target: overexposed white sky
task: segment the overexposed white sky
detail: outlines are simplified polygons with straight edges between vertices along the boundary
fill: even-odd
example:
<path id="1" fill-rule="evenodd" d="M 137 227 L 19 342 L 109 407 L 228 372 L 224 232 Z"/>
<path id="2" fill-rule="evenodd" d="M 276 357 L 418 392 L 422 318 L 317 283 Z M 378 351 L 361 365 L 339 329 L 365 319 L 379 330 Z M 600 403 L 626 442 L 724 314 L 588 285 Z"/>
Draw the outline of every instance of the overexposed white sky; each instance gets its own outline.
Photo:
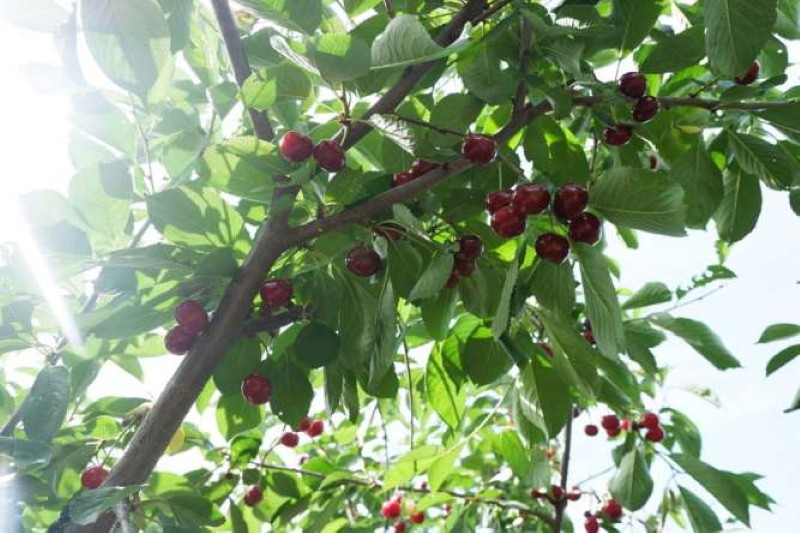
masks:
<path id="1" fill-rule="evenodd" d="M 797 481 L 800 477 L 800 461 L 793 460 L 800 440 L 798 413 L 787 415 L 782 413 L 800 385 L 798 366 L 791 366 L 765 380 L 764 364 L 779 348 L 754 344 L 765 326 L 777 322 L 800 322 L 798 303 L 800 296 L 800 219 L 790 211 L 786 195 L 765 190 L 765 202 L 757 229 L 747 240 L 733 247 L 728 264 L 739 276 L 720 292 L 675 313 L 708 322 L 745 366 L 741 369 L 719 373 L 683 343 L 673 341 L 657 350 L 661 362 L 668 361 L 673 370 L 662 400 L 690 414 L 702 430 L 704 441 L 703 459 L 721 468 L 759 472 L 767 477 L 759 485 L 778 501 L 775 514 L 753 511 L 753 532 L 795 532 L 797 515 Z M 68 122 L 68 101 L 55 76 L 50 83 L 33 82 L 21 69 L 32 73 L 30 65 L 58 65 L 54 45 L 47 35 L 23 31 L 0 21 L 0 100 L 3 104 L 4 123 L 0 130 L 0 144 L 3 154 L 3 178 L 0 199 L 0 242 L 14 239 L 22 232 L 14 204 L 17 194 L 40 188 L 54 188 L 65 192 L 72 171 L 67 152 Z M 624 267 L 621 286 L 635 289 L 648 281 L 662 280 L 672 287 L 685 284 L 715 260 L 713 233 L 692 232 L 689 238 L 676 239 L 640 234 L 640 250 L 628 251 L 612 235 L 609 253 Z M 105 369 L 92 393 L 101 394 L 157 396 L 179 360 L 170 356 L 143 361 L 148 379 L 145 387 L 126 375 L 114 372 L 111 381 L 102 378 L 112 371 Z M 584 479 L 609 464 L 609 447 L 602 438 L 589 439 L 577 431 L 571 479 Z M 682 390 L 691 384 L 711 388 L 718 394 L 723 408 L 717 408 Z M 795 62 L 800 56 L 796 47 L 790 53 Z M 601 490 L 602 483 L 593 485 Z"/>

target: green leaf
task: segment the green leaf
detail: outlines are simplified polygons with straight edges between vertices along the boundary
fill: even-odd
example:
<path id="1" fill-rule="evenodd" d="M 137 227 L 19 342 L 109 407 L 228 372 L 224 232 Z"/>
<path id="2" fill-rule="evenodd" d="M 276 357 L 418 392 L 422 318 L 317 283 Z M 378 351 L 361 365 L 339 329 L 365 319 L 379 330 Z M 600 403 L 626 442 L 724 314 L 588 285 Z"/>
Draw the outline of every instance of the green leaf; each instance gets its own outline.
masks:
<path id="1" fill-rule="evenodd" d="M 554 264 L 548 261 L 537 261 L 532 268 L 529 289 L 539 304 L 560 316 L 568 316 L 573 310 L 575 303 L 575 288 L 576 284 L 570 264 L 566 262 L 559 265 Z"/>
<path id="2" fill-rule="evenodd" d="M 738 242 L 750 233 L 754 228 L 761 213 L 762 197 L 758 178 L 746 173 L 739 167 L 724 172 L 724 196 L 721 204 L 714 217 L 720 238 L 730 243 Z"/>
<path id="3" fill-rule="evenodd" d="M 435 298 L 423 300 L 420 305 L 423 321 L 429 334 L 436 340 L 442 340 L 446 337 L 456 309 L 457 299 L 457 292 L 454 290 L 447 289 L 439 292 Z"/>
<path id="4" fill-rule="evenodd" d="M 456 131 L 467 131 L 478 116 L 483 107 L 482 101 L 470 94 L 451 93 L 438 100 L 431 113 L 430 124 Z M 459 137 L 452 134 L 428 130 L 427 139 L 436 146 L 450 146 L 459 141 Z"/>
<path id="5" fill-rule="evenodd" d="M 256 339 L 240 338 L 231 345 L 213 375 L 214 384 L 223 395 L 234 395 L 240 393 L 242 380 L 249 374 L 255 370 L 259 364 L 262 352 L 260 342 Z"/>
<path id="6" fill-rule="evenodd" d="M 672 454 L 671 459 L 695 480 L 740 521 L 746 525 L 750 526 L 749 517 L 748 500 L 746 495 L 730 478 L 731 473 L 719 470 L 689 455 L 681 454 Z"/>
<path id="7" fill-rule="evenodd" d="M 705 4 L 704 17 L 706 32 L 706 50 L 712 69 L 729 78 L 743 74 L 748 69 L 770 37 L 777 18 L 777 0 L 707 0 Z"/>
<path id="8" fill-rule="evenodd" d="M 68 410 L 70 397 L 70 380 L 69 371 L 63 366 L 49 366 L 42 369 L 37 376 L 31 389 L 21 408 L 22 421 L 26 435 L 31 439 L 47 442 L 59 431 Z"/>
<path id="9" fill-rule="evenodd" d="M 688 489 L 679 485 L 679 489 L 685 505 L 690 522 L 695 533 L 715 533 L 722 530 L 722 526 L 713 510 L 700 498 Z"/>
<path id="10" fill-rule="evenodd" d="M 682 32 L 674 35 L 670 35 L 660 38 L 640 66 L 639 71 L 646 73 L 660 73 L 675 72 L 697 64 L 706 56 L 704 37 L 705 33 L 703 27 L 692 27 Z"/>
<path id="11" fill-rule="evenodd" d="M 728 129 L 726 137 L 738 163 L 745 172 L 755 175 L 771 188 L 779 190 L 787 190 L 800 174 L 800 164 L 778 146 L 769 143 L 762 139 L 752 135 L 740 133 Z"/>
<path id="12" fill-rule="evenodd" d="M 456 461 L 461 453 L 464 444 L 460 443 L 451 449 L 449 452 L 435 460 L 430 466 L 428 470 L 428 482 L 432 491 L 437 491 L 452 472 Z"/>
<path id="13" fill-rule="evenodd" d="M 619 45 L 620 50 L 626 52 L 633 50 L 643 41 L 655 24 L 664 7 L 664 2 L 660 0 L 613 0 L 612 21 L 619 30 L 621 38 Z"/>
<path id="14" fill-rule="evenodd" d="M 295 340 L 294 351 L 299 360 L 311 368 L 317 368 L 329 365 L 337 359 L 341 342 L 337 333 L 322 323 L 315 321 L 305 326 L 300 332 Z"/>
<path id="15" fill-rule="evenodd" d="M 592 348 L 581 335 L 573 321 L 542 309 L 539 313 L 551 343 L 556 348 L 553 362 L 563 381 L 578 388 L 583 394 L 590 394 L 597 380 L 597 351 Z M 567 357 L 561 358 L 558 349 Z"/>
<path id="16" fill-rule="evenodd" d="M 792 402 L 788 408 L 784 410 L 784 413 L 788 413 L 800 409 L 800 390 L 799 388 Z"/>
<path id="17" fill-rule="evenodd" d="M 688 228 L 703 229 L 720 205 L 723 198 L 723 181 L 722 174 L 711 158 L 701 137 L 697 137 L 689 150 L 679 157 L 670 170 L 670 176 L 683 187 L 686 210 L 686 221 Z"/>
<path id="18" fill-rule="evenodd" d="M 216 413 L 217 425 L 224 438 L 229 440 L 238 434 L 258 426 L 262 418 L 259 408 L 245 401 L 240 393 L 222 396 L 218 401 Z M 273 379 L 273 391 L 276 384 Z"/>
<path id="19" fill-rule="evenodd" d="M 134 486 L 118 487 L 101 487 L 94 489 L 81 492 L 70 501 L 69 506 L 69 515 L 72 522 L 81 525 L 87 525 L 95 522 L 102 513 L 125 499 L 129 496 L 138 492 L 145 486 L 135 485 Z"/>
<path id="20" fill-rule="evenodd" d="M 482 326 L 474 331 L 463 347 L 461 353 L 461 363 L 464 370 L 473 382 L 479 385 L 488 385 L 503 376 L 509 369 L 512 363 L 500 344 L 494 340 L 492 332 L 489 328 Z"/>
<path id="21" fill-rule="evenodd" d="M 771 325 L 765 329 L 758 341 L 758 343 L 766 343 L 789 338 L 800 334 L 800 324 L 779 323 Z"/>
<path id="22" fill-rule="evenodd" d="M 621 307 L 627 310 L 632 309 L 636 309 L 671 301 L 672 297 L 672 293 L 664 283 L 660 282 L 648 282 L 635 293 L 629 297 Z"/>
<path id="23" fill-rule="evenodd" d="M 646 504 L 652 493 L 653 487 L 653 482 L 649 472 L 649 467 L 642 453 L 637 449 L 631 449 L 623 458 L 616 473 L 609 483 L 609 489 L 613 497 L 621 503 L 623 507 L 632 511 L 640 509 Z"/>
<path id="24" fill-rule="evenodd" d="M 21 466 L 34 465 L 45 465 L 50 462 L 53 454 L 50 446 L 48 443 L 36 440 L 27 440 L 0 436 L 0 453 L 4 454 L 13 458 L 14 462 Z"/>
<path id="25" fill-rule="evenodd" d="M 396 307 L 397 303 L 390 277 L 386 276 L 377 304 L 377 311 L 374 317 L 374 329 L 376 335 L 374 348 L 370 359 L 369 370 L 368 392 L 373 393 L 384 383 L 387 376 L 396 381 L 394 372 L 390 372 L 400 341 L 397 331 L 397 314 Z"/>
<path id="26" fill-rule="evenodd" d="M 321 24 L 323 12 L 323 4 L 317 0 L 242 0 L 237 2 L 252 9 L 259 15 L 287 29 L 298 31 L 311 35 Z"/>
<path id="27" fill-rule="evenodd" d="M 617 354 L 625 350 L 624 342 L 625 338 L 622 321 L 620 308 L 613 282 L 609 273 L 606 261 L 602 253 L 598 248 L 581 243 L 574 243 L 573 252 L 578 256 L 586 303 L 586 311 L 591 323 L 593 333 L 597 343 L 598 350 L 606 356 L 613 359 L 617 359 Z"/>
<path id="28" fill-rule="evenodd" d="M 683 413 L 674 409 L 668 409 L 671 415 L 670 417 L 672 424 L 668 431 L 675 439 L 683 452 L 692 456 L 699 458 L 701 453 L 702 445 L 702 438 L 698 427 L 690 418 Z"/>
<path id="29" fill-rule="evenodd" d="M 437 344 L 432 351 L 428 359 L 425 376 L 425 388 L 428 402 L 438 415 L 451 429 L 455 430 L 464 416 L 466 395 L 464 390 L 451 375 L 452 364 L 445 358 L 441 344 Z"/>
<path id="30" fill-rule="evenodd" d="M 108 162 L 101 162 L 83 169 L 73 176 L 69 186 L 69 196 L 71 203 L 81 212 L 81 219 L 91 230 L 90 236 L 95 246 L 102 245 L 106 248 L 112 249 L 129 239 L 125 232 L 131 215 L 129 207 L 133 194 L 132 179 L 128 163 L 121 159 Z"/>
<path id="31" fill-rule="evenodd" d="M 344 81 L 358 78 L 368 73 L 370 69 L 370 49 L 361 39 L 345 34 L 325 34 L 312 37 L 309 41 L 308 46 L 309 57 L 323 78 L 332 84 L 337 85 Z"/>
<path id="32" fill-rule="evenodd" d="M 550 360 L 539 355 L 532 357 L 531 363 L 522 374 L 522 385 L 525 389 L 526 396 L 531 400 L 535 399 L 540 408 L 547 431 L 551 438 L 558 434 L 572 415 L 572 398 L 569 391 L 569 386 L 561 378 Z"/>
<path id="33" fill-rule="evenodd" d="M 530 485 L 533 481 L 534 467 L 528 456 L 529 454 L 525 448 L 518 434 L 513 431 L 505 431 L 499 435 L 495 442 L 500 453 L 508 464 L 515 476 L 519 478 L 523 484 Z"/>
<path id="34" fill-rule="evenodd" d="M 260 71 L 254 71 L 245 81 L 240 91 L 241 99 L 245 107 L 261 110 L 265 110 L 274 104 L 277 98 L 277 80 L 273 77 L 266 76 L 264 72 Z"/>
<path id="35" fill-rule="evenodd" d="M 737 368 L 741 366 L 739 362 L 727 349 L 723 344 L 721 339 L 703 323 L 688 318 L 676 318 L 666 313 L 659 313 L 650 316 L 650 320 L 658 326 L 671 332 L 686 341 L 690 346 L 718 369 L 723 370 L 731 368 Z"/>
<path id="36" fill-rule="evenodd" d="M 82 0 L 80 10 L 83 29 L 88 47 L 97 64 L 108 78 L 124 89 L 135 93 L 145 100 L 148 91 L 154 84 L 162 67 L 170 55 L 170 38 L 168 25 L 160 8 L 154 0 Z"/>
<path id="37" fill-rule="evenodd" d="M 454 47 L 444 48 L 439 45 L 431 38 L 426 29 L 413 15 L 401 14 L 392 19 L 381 34 L 376 37 L 372 44 L 371 50 L 372 68 L 376 69 L 398 67 L 427 62 L 444 57 L 454 52 Z"/>
<path id="38" fill-rule="evenodd" d="M 440 254 L 432 259 L 430 263 L 411 291 L 409 298 L 411 301 L 424 299 L 437 295 L 443 288 L 452 270 L 454 262 L 453 255 L 445 252 Z"/>
<path id="39" fill-rule="evenodd" d="M 495 340 L 498 340 L 508 327 L 510 315 L 511 298 L 516 284 L 519 270 L 517 261 L 513 261 L 508 269 L 501 294 L 499 305 L 494 317 L 492 324 L 492 331 Z"/>
<path id="40" fill-rule="evenodd" d="M 485 102 L 492 104 L 501 104 L 507 102 L 513 95 L 515 88 L 514 80 L 508 73 L 501 69 L 501 59 L 491 46 L 485 44 L 476 48 L 472 53 L 461 55 L 456 66 L 459 74 L 467 90 Z"/>
<path id="41" fill-rule="evenodd" d="M 527 159 L 533 161 L 534 167 L 548 175 L 555 185 L 562 185 L 566 183 L 586 183 L 589 178 L 589 167 L 583 146 L 571 131 L 549 116 L 539 116 L 526 128 L 523 144 L 524 152 Z"/>
<path id="42" fill-rule="evenodd" d="M 772 109 L 767 110 L 757 113 L 759 117 L 769 122 L 776 127 L 782 132 L 795 140 L 800 139 L 800 103 L 791 103 L 791 104 Z"/>
<path id="43" fill-rule="evenodd" d="M 684 195 L 681 186 L 662 173 L 624 167 L 615 167 L 605 174 L 591 190 L 590 205 L 611 222 L 618 225 L 649 232 L 671 236 L 685 236 L 684 223 L 685 210 L 683 205 Z"/>
<path id="44" fill-rule="evenodd" d="M 798 356 L 800 356 L 800 344 L 787 347 L 771 358 L 766 367 L 766 375 L 768 376 L 787 364 L 793 360 Z"/>
<path id="45" fill-rule="evenodd" d="M 276 361 L 268 359 L 265 368 L 272 385 L 272 395 L 270 405 L 273 413 L 289 426 L 294 427 L 308 414 L 314 392 L 305 371 L 289 357 L 285 356 Z"/>

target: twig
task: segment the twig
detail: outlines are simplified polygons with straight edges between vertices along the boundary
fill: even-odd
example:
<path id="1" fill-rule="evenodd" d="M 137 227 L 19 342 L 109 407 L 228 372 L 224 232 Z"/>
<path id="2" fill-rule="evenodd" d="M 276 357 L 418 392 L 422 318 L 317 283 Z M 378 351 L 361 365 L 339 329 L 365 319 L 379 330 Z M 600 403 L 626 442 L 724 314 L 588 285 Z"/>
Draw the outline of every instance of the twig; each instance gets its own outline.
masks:
<path id="1" fill-rule="evenodd" d="M 551 530 L 555 533 L 560 533 L 564 514 L 568 500 L 566 499 L 569 468 L 571 451 L 572 429 L 573 417 L 570 411 L 564 431 L 565 433 L 565 440 L 564 451 L 562 455 L 560 474 L 560 486 L 562 490 L 562 496 L 555 504 L 555 515 L 551 524 Z"/>
<path id="2" fill-rule="evenodd" d="M 384 5 L 386 10 L 387 16 L 391 19 L 395 18 L 395 13 L 392 0 L 384 0 Z"/>
<path id="3" fill-rule="evenodd" d="M 406 368 L 409 394 L 409 406 L 410 446 L 410 450 L 414 450 L 415 440 L 414 426 L 415 418 L 414 400 L 413 391 L 413 383 L 411 371 L 409 348 L 405 335 L 403 331 L 403 337 L 404 359 Z M 415 461 L 414 469 L 416 470 L 416 463 Z"/>
<path id="4" fill-rule="evenodd" d="M 474 26 L 486 20 L 504 7 L 512 2 L 514 0 L 498 0 L 492 4 L 483 12 L 470 21 Z"/>
<path id="5" fill-rule="evenodd" d="M 253 335 L 259 332 L 276 330 L 300 320 L 312 317 L 312 311 L 309 307 L 296 305 L 288 308 L 285 312 L 275 315 L 260 316 L 246 321 L 242 329 L 242 333 L 247 336 Z"/>
<path id="6" fill-rule="evenodd" d="M 421 126 L 438 132 L 444 134 L 455 135 L 453 136 L 463 137 L 465 133 L 462 131 L 455 130 L 440 126 L 435 125 L 429 122 L 402 115 L 393 114 L 389 116 L 401 121 Z"/>
<path id="7" fill-rule="evenodd" d="M 520 38 L 519 67 L 522 77 L 526 74 L 530 58 L 530 48 L 532 33 L 530 24 L 524 16 L 520 15 Z M 518 84 L 513 106 L 515 110 L 521 110 L 524 106 L 527 93 L 527 84 L 523 79 Z"/>

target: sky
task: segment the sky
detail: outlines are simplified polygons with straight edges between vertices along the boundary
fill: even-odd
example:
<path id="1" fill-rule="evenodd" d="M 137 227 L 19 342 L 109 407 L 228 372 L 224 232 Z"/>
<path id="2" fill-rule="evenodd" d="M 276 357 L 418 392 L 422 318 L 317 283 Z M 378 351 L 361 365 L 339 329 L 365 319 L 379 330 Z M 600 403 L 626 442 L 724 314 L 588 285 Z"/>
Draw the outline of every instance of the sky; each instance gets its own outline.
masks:
<path id="1" fill-rule="evenodd" d="M 704 436 L 703 458 L 717 467 L 735 471 L 754 471 L 767 477 L 758 485 L 778 501 L 774 514 L 754 510 L 751 530 L 761 532 L 796 531 L 797 481 L 800 477 L 800 461 L 794 460 L 800 436 L 797 414 L 782 413 L 800 385 L 800 373 L 795 363 L 767 379 L 763 376 L 765 364 L 781 346 L 754 344 L 765 327 L 775 322 L 800 322 L 797 302 L 800 298 L 800 219 L 790 211 L 786 195 L 765 189 L 764 208 L 755 232 L 743 242 L 733 246 L 727 266 L 738 275 L 721 290 L 696 303 L 676 310 L 675 314 L 705 321 L 724 341 L 730 350 L 741 360 L 744 368 L 720 373 L 682 342 L 670 342 L 657 350 L 660 361 L 669 363 L 671 371 L 664 394 L 653 403 L 654 408 L 668 404 L 691 414 Z M 0 242 L 19 238 L 25 231 L 17 215 L 15 197 L 20 193 L 40 188 L 65 190 L 72 173 L 67 151 L 68 102 L 55 77 L 43 76 L 56 61 L 53 44 L 47 35 L 23 31 L 0 21 L 0 68 L 4 123 L 0 130 L 0 144 L 3 148 L 3 175 L 0 198 Z M 608 253 L 624 267 L 619 286 L 634 289 L 649 281 L 663 281 L 673 288 L 684 284 L 716 260 L 712 233 L 692 232 L 688 238 L 679 239 L 640 234 L 639 250 L 628 250 L 611 234 Z M 91 393 L 139 395 L 155 398 L 179 360 L 168 357 L 145 361 L 147 385 L 143 386 L 128 376 L 106 368 Z M 608 465 L 610 447 L 600 438 L 591 439 L 578 432 L 573 455 L 572 480 L 583 480 Z M 721 407 L 714 406 L 686 391 L 691 386 L 709 387 L 718 395 Z M 796 62 L 800 55 L 795 47 L 789 52 Z M 578 428 L 589 419 L 580 418 Z"/>

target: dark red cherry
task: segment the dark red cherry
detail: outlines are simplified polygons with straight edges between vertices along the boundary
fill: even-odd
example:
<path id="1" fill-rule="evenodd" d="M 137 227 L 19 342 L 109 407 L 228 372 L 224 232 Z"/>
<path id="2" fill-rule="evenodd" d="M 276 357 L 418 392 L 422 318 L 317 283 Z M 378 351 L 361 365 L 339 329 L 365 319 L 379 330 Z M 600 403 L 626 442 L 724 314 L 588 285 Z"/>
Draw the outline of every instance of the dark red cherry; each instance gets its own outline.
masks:
<path id="1" fill-rule="evenodd" d="M 312 155 L 314 148 L 312 140 L 307 136 L 295 131 L 291 130 L 284 134 L 279 143 L 279 150 L 282 156 L 287 160 L 293 162 L 301 162 L 307 159 Z"/>
<path id="2" fill-rule="evenodd" d="M 345 261 L 346 267 L 352 272 L 358 276 L 363 277 L 368 277 L 378 272 L 381 266 L 381 261 L 380 257 L 374 249 L 368 246 L 358 246 L 348 251 Z"/>
<path id="3" fill-rule="evenodd" d="M 263 497 L 263 489 L 258 485 L 252 485 L 247 488 L 245 493 L 244 500 L 245 505 L 252 507 L 256 505 L 262 501 Z"/>
<path id="4" fill-rule="evenodd" d="M 583 242 L 589 244 L 594 244 L 599 241 L 601 230 L 601 221 L 594 215 L 587 212 L 583 212 L 569 222 L 569 234 L 571 239 L 578 242 Z"/>
<path id="5" fill-rule="evenodd" d="M 525 218 L 516 213 L 511 206 L 506 206 L 500 208 L 493 213 L 491 217 L 491 226 L 496 233 L 503 237 L 510 238 L 518 236 L 524 233 L 526 225 Z"/>
<path id="6" fill-rule="evenodd" d="M 456 258 L 454 263 L 453 270 L 459 278 L 468 277 L 473 273 L 475 267 L 475 261 L 471 259 L 460 259 Z"/>
<path id="7" fill-rule="evenodd" d="M 589 195 L 587 190 L 582 186 L 575 184 L 567 184 L 562 186 L 556 191 L 555 196 L 553 210 L 557 217 L 563 220 L 570 220 L 578 216 L 585 208 L 588 202 Z"/>
<path id="8" fill-rule="evenodd" d="M 492 214 L 499 209 L 506 206 L 511 205 L 513 197 L 513 193 L 512 189 L 503 189 L 505 190 L 495 191 L 488 194 L 485 201 L 485 209 L 491 214 Z"/>
<path id="9" fill-rule="evenodd" d="M 392 175 L 392 187 L 398 187 L 416 179 L 417 176 L 411 172 L 399 172 Z"/>
<path id="10" fill-rule="evenodd" d="M 620 77 L 618 84 L 619 91 L 624 95 L 633 98 L 639 98 L 645 95 L 646 89 L 646 80 L 644 76 L 637 72 L 628 72 Z"/>
<path id="11" fill-rule="evenodd" d="M 417 177 L 422 175 L 426 173 L 439 167 L 440 165 L 436 163 L 420 160 L 415 160 L 412 164 L 410 168 L 410 173 Z"/>
<path id="12" fill-rule="evenodd" d="M 194 300 L 187 300 L 180 303 L 175 311 L 175 316 L 176 322 L 186 330 L 194 335 L 198 335 L 205 329 L 209 322 L 208 314 L 202 304 Z"/>
<path id="13" fill-rule="evenodd" d="M 314 158 L 321 167 L 329 172 L 337 172 L 343 169 L 345 165 L 345 155 L 343 149 L 338 143 L 332 140 L 323 140 L 314 148 L 313 153 Z"/>
<path id="14" fill-rule="evenodd" d="M 624 124 L 620 124 L 613 127 L 607 128 L 604 132 L 604 139 L 606 143 L 611 146 L 620 146 L 626 144 L 632 137 L 633 133 L 633 129 L 631 126 Z"/>
<path id="15" fill-rule="evenodd" d="M 747 85 L 751 84 L 756 81 L 759 75 L 760 71 L 760 64 L 755 60 L 744 75 L 735 77 L 734 80 L 736 84 L 743 85 Z"/>
<path id="16" fill-rule="evenodd" d="M 457 241 L 458 246 L 458 250 L 455 254 L 457 259 L 470 260 L 475 260 L 483 253 L 483 243 L 479 236 L 472 234 L 460 236 Z"/>
<path id="17" fill-rule="evenodd" d="M 259 405 L 267 403 L 271 398 L 271 382 L 266 376 L 254 372 L 245 377 L 241 384 L 241 391 L 244 398 L 248 403 Z"/>
<path id="18" fill-rule="evenodd" d="M 260 288 L 260 295 L 265 306 L 269 308 L 277 308 L 287 305 L 291 300 L 293 293 L 293 289 L 292 285 L 288 280 L 282 279 L 272 279 L 264 282 Z"/>
<path id="19" fill-rule="evenodd" d="M 567 257 L 569 253 L 569 243 L 564 237 L 551 233 L 539 235 L 536 241 L 535 248 L 538 256 L 547 261 L 557 264 L 562 263 Z"/>
<path id="20" fill-rule="evenodd" d="M 80 480 L 82 487 L 89 490 L 99 488 L 108 476 L 109 471 L 101 466 L 90 466 L 81 473 Z"/>
<path id="21" fill-rule="evenodd" d="M 182 326 L 178 325 L 167 332 L 167 333 L 164 339 L 165 347 L 168 352 L 175 355 L 185 355 L 190 350 L 194 343 L 196 338 L 196 335 Z"/>
<path id="22" fill-rule="evenodd" d="M 512 206 L 515 212 L 523 216 L 526 216 L 538 214 L 545 210 L 549 206 L 551 198 L 550 192 L 544 186 L 537 184 L 521 184 L 516 187 L 513 193 L 512 200 Z"/>
<path id="23" fill-rule="evenodd" d="M 649 96 L 644 96 L 636 101 L 633 107 L 632 112 L 633 119 L 639 122 L 646 122 L 654 118 L 658 112 L 660 107 L 659 102 L 656 98 Z"/>
<path id="24" fill-rule="evenodd" d="M 496 142 L 492 137 L 479 134 L 468 134 L 465 138 L 462 147 L 462 153 L 463 157 L 476 166 L 482 166 L 487 164 L 493 160 L 496 155 Z"/>

